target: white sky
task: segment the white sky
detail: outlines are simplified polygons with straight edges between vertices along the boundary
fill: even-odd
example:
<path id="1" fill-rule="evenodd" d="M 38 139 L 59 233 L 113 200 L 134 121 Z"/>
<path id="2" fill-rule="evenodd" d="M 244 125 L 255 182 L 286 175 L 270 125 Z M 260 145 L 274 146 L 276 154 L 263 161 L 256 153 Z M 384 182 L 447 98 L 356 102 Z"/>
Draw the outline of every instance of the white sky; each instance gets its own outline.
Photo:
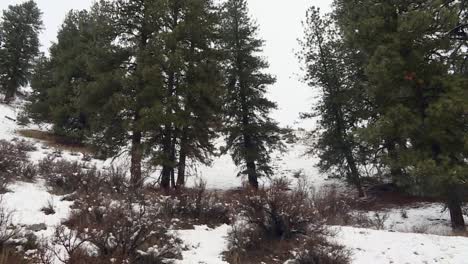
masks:
<path id="1" fill-rule="evenodd" d="M 266 42 L 264 53 L 270 64 L 269 72 L 277 76 L 277 83 L 270 90 L 269 97 L 279 105 L 279 110 L 273 113 L 273 117 L 283 125 L 294 125 L 298 118 L 300 112 L 308 111 L 311 107 L 313 95 L 313 90 L 299 81 L 300 71 L 300 66 L 294 54 L 299 48 L 297 39 L 302 37 L 302 30 L 301 21 L 304 20 L 307 8 L 314 5 L 320 7 L 326 12 L 333 0 L 248 0 L 252 16 L 256 19 L 260 27 L 260 35 Z M 42 50 L 46 51 L 52 41 L 56 41 L 56 33 L 69 9 L 84 9 L 91 6 L 94 0 L 36 0 L 43 13 L 43 18 L 45 29 L 41 36 Z M 0 10 L 6 9 L 8 5 L 20 3 L 24 0 L 0 0 Z M 308 127 L 310 123 L 304 123 L 300 125 Z"/>

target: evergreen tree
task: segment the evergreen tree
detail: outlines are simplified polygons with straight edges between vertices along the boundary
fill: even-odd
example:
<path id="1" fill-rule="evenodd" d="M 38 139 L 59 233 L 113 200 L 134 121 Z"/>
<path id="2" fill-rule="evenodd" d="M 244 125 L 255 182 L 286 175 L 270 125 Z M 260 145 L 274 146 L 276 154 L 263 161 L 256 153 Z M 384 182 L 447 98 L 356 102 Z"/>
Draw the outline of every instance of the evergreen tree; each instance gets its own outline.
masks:
<path id="1" fill-rule="evenodd" d="M 73 12 L 59 35 L 59 42 L 52 48 L 50 63 L 46 60 L 37 68 L 38 76 L 35 80 L 35 101 L 31 108 L 37 115 L 42 111 L 48 112 L 38 116 L 46 116 L 50 112 L 62 113 L 66 120 L 73 120 L 75 113 L 79 113 L 85 126 L 79 129 L 85 140 L 97 146 L 106 156 L 115 155 L 130 142 L 131 172 L 133 185 L 138 188 L 142 183 L 142 159 L 150 156 L 154 165 L 162 166 L 161 187 L 176 187 L 175 172 L 178 172 L 178 186 L 184 186 L 187 160 L 208 163 L 210 154 L 214 151 L 213 140 L 219 119 L 222 80 L 220 76 L 220 57 L 215 45 L 217 40 L 217 15 L 215 6 L 209 0 L 179 1 L 102 1 L 94 6 L 91 11 Z M 53 119 L 55 127 L 65 127 L 61 119 Z M 54 76 L 55 83 L 48 82 L 49 75 Z"/>
<path id="2" fill-rule="evenodd" d="M 159 150 L 156 156 L 156 164 L 162 165 L 161 180 L 161 186 L 165 188 L 185 185 L 187 159 L 208 164 L 210 155 L 215 150 L 212 141 L 216 135 L 214 130 L 219 119 L 221 91 L 222 85 L 220 74 L 220 57 L 216 47 L 218 18 L 215 7 L 211 0 L 196 0 L 192 1 L 167 1 L 165 6 L 167 14 L 162 21 L 165 29 L 161 32 L 162 36 L 163 58 L 161 65 L 165 78 L 162 104 L 163 108 L 161 137 Z M 176 183 L 175 176 L 176 170 L 178 178 Z"/>
<path id="3" fill-rule="evenodd" d="M 257 54 L 262 51 L 263 41 L 256 37 L 258 29 L 249 16 L 246 0 L 230 0 L 225 3 L 223 13 L 223 21 L 221 25 L 223 37 L 223 49 L 226 54 L 225 70 L 226 78 L 225 113 L 225 132 L 227 136 L 227 150 L 230 150 L 235 164 L 241 168 L 240 174 L 247 175 L 250 185 L 254 188 L 258 188 L 258 176 L 269 176 L 273 173 L 271 165 L 271 152 L 276 149 L 281 149 L 283 146 L 280 140 L 280 128 L 269 116 L 270 112 L 277 108 L 276 104 L 265 97 L 268 86 L 275 83 L 275 78 L 263 72 L 268 67 L 268 63 Z"/>
<path id="4" fill-rule="evenodd" d="M 31 83 L 33 93 L 30 99 L 32 103 L 28 107 L 30 114 L 37 122 L 41 122 L 45 121 L 54 124 L 53 129 L 56 134 L 67 137 L 72 142 L 78 143 L 85 140 L 85 136 L 89 128 L 89 114 L 84 111 L 81 107 L 78 99 L 81 93 L 82 88 L 94 78 L 89 74 L 88 59 L 87 55 L 91 49 L 91 44 L 93 40 L 91 29 L 93 26 L 92 15 L 86 11 L 70 11 L 67 15 L 62 26 L 57 35 L 58 42 L 53 44 L 50 49 L 50 58 L 42 57 L 37 61 Z"/>
<path id="5" fill-rule="evenodd" d="M 467 180 L 467 121 L 466 110 L 468 105 L 467 86 L 468 77 L 463 71 L 461 61 L 466 60 L 466 53 L 460 44 L 460 35 L 464 35 L 463 20 L 467 12 L 464 2 L 450 1 L 421 1 L 417 3 L 404 1 L 346 1 L 335 0 L 336 16 L 347 42 L 367 58 L 366 74 L 369 80 L 368 92 L 374 104 L 377 118 L 368 123 L 365 133 L 369 141 L 377 141 L 382 146 L 387 148 L 387 163 L 390 168 L 400 168 L 405 176 L 403 180 L 408 190 L 416 194 L 429 195 L 442 195 L 446 197 L 454 229 L 465 229 L 461 207 Z"/>
<path id="6" fill-rule="evenodd" d="M 320 160 L 318 166 L 323 173 L 330 173 L 335 177 L 344 177 L 356 186 L 360 197 L 364 197 L 364 191 L 361 182 L 361 171 L 369 159 L 362 150 L 364 147 L 355 136 L 360 124 L 369 117 L 366 104 L 365 92 L 363 86 L 354 81 L 362 76 L 363 72 L 353 51 L 347 48 L 341 40 L 330 16 L 321 17 L 319 9 L 311 8 L 307 13 L 307 19 L 305 25 L 305 39 L 302 43 L 303 51 L 300 57 L 305 64 L 306 74 L 305 81 L 315 89 L 320 88 L 320 100 L 314 108 L 312 113 L 303 114 L 303 118 L 314 118 L 319 117 L 318 126 L 308 137 L 312 141 L 310 153 L 318 156 Z"/>
<path id="7" fill-rule="evenodd" d="M 30 0 L 21 4 L 9 6 L 7 10 L 4 10 L 0 23 L 0 89 L 5 92 L 4 103 L 10 103 L 14 98 L 19 87 L 28 84 L 34 59 L 39 55 L 39 40 L 38 35 L 42 27 L 41 12 L 34 1 Z"/>

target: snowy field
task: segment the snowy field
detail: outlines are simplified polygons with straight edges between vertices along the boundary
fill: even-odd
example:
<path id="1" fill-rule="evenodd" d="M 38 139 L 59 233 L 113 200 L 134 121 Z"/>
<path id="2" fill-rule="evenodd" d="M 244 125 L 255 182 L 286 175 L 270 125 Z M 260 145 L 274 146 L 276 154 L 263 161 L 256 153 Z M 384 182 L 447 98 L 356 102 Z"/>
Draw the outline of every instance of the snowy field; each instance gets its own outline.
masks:
<path id="1" fill-rule="evenodd" d="M 442 236 L 436 235 L 416 234 L 420 232 L 445 235 L 450 234 L 449 217 L 442 204 L 419 204 L 411 207 L 391 209 L 385 212 L 378 213 L 387 215 L 383 231 L 346 227 L 332 227 L 337 233 L 336 241 L 350 248 L 353 254 L 353 263 L 360 264 L 387 263 L 404 264 L 426 264 L 431 263 L 468 264 L 468 237 Z M 45 225 L 46 230 L 38 230 L 36 235 L 45 237 L 50 236 L 57 225 L 68 216 L 72 202 L 62 201 L 60 196 L 53 195 L 49 193 L 41 179 L 35 183 L 17 182 L 7 187 L 12 191 L 3 195 L 2 199 L 5 206 L 13 212 L 13 223 L 27 227 L 34 225 Z M 177 264 L 215 264 L 226 263 L 222 258 L 222 253 L 226 247 L 226 236 L 230 228 L 226 225 L 213 229 L 203 226 L 198 226 L 193 230 L 182 230 L 176 231 L 184 242 L 185 249 L 182 260 Z M 289 145 L 289 151 L 281 158 L 276 158 L 277 170 L 277 175 L 289 177 L 301 171 L 311 185 L 317 188 L 331 182 L 325 179 L 314 167 L 315 160 L 302 156 L 306 148 L 300 144 Z M 209 188 L 223 190 L 241 187 L 242 179 L 236 177 L 238 172 L 228 156 L 224 156 L 216 159 L 211 167 L 198 167 L 194 172 L 206 181 Z M 19 127 L 14 120 L 17 113 L 16 108 L 0 104 L 0 139 L 11 140 L 22 137 L 14 132 L 25 127 Z M 46 147 L 40 142 L 34 142 L 38 150 L 30 153 L 31 160 L 37 161 L 54 152 L 51 148 Z M 51 202 L 54 206 L 56 214 L 47 216 L 39 210 Z M 61 158 L 71 160 L 81 160 L 82 156 L 64 151 Z M 111 160 L 103 161 L 93 160 L 92 163 L 101 168 L 111 166 Z M 116 162 L 126 163 L 125 157 Z M 198 177 L 191 177 L 191 183 L 195 182 Z M 370 217 L 375 212 L 369 212 Z"/>

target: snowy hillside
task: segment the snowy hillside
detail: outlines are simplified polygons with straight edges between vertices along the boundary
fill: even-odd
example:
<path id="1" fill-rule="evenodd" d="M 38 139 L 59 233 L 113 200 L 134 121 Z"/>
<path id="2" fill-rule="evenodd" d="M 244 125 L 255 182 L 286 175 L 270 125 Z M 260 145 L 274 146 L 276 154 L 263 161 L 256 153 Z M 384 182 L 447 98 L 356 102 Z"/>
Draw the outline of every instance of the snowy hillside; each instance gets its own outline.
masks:
<path id="1" fill-rule="evenodd" d="M 425 232 L 448 235 L 450 231 L 448 213 L 443 211 L 443 204 L 420 204 L 405 208 L 394 208 L 379 213 L 386 214 L 384 226 L 385 230 L 380 231 L 367 229 L 348 227 L 332 227 L 337 233 L 335 240 L 352 250 L 353 263 L 359 264 L 378 263 L 403 263 L 420 264 L 433 263 L 464 264 L 468 263 L 468 237 L 442 236 L 411 233 L 425 227 Z M 63 200 L 62 196 L 50 194 L 43 180 L 39 179 L 35 182 L 16 182 L 8 186 L 9 192 L 3 195 L 2 199 L 5 206 L 13 212 L 13 223 L 36 231 L 36 235 L 45 238 L 52 235 L 55 227 L 68 217 L 73 202 Z M 179 264 L 195 264 L 199 263 L 212 264 L 228 263 L 223 260 L 222 252 L 226 250 L 227 244 L 226 237 L 230 229 L 230 225 L 224 225 L 214 228 L 203 226 L 197 226 L 193 229 L 174 231 L 184 244 L 183 259 L 178 261 Z M 304 148 L 301 144 L 291 145 L 289 152 L 281 159 L 277 159 L 278 169 L 278 175 L 291 177 L 294 172 L 301 171 L 313 186 L 317 188 L 331 182 L 324 179 L 315 169 L 313 160 L 303 156 Z M 206 180 L 209 188 L 213 189 L 230 190 L 241 186 L 241 179 L 236 177 L 237 172 L 229 157 L 225 156 L 215 160 L 212 167 L 198 167 L 198 175 Z M 18 109 L 0 104 L 0 138 L 10 141 L 16 138 L 22 138 L 15 131 L 25 128 L 17 125 L 15 121 Z M 38 150 L 30 152 L 30 159 L 37 161 L 54 152 L 53 148 L 46 146 L 43 142 L 33 141 Z M 81 160 L 84 155 L 63 151 L 61 158 L 69 160 Z M 40 209 L 52 203 L 56 213 L 52 215 L 45 215 Z M 104 161 L 92 160 L 99 167 L 105 167 L 110 165 L 111 160 Z M 125 162 L 125 158 L 121 158 L 120 162 Z M 371 217 L 374 212 L 368 212 Z M 192 183 L 197 179 L 193 178 Z"/>

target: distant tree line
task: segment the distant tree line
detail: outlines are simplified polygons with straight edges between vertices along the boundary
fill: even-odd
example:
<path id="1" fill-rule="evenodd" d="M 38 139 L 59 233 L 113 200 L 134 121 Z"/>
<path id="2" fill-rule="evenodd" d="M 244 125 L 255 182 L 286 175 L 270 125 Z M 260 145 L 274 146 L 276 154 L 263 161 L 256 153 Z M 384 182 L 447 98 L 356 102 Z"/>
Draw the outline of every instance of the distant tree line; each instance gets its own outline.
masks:
<path id="1" fill-rule="evenodd" d="M 301 56 L 307 74 L 305 80 L 315 89 L 320 89 L 320 100 L 311 113 L 304 114 L 303 118 L 317 118 L 318 125 L 317 130 L 310 134 L 311 152 L 320 158 L 319 169 L 332 175 L 344 177 L 355 185 L 360 196 L 364 196 L 363 180 L 377 177 L 393 183 L 412 195 L 445 197 L 454 229 L 465 229 L 462 207 L 468 193 L 468 22 L 468 2 L 450 0 L 432 1 L 334 0 L 332 13 L 322 15 L 316 7 L 308 10 Z"/>

